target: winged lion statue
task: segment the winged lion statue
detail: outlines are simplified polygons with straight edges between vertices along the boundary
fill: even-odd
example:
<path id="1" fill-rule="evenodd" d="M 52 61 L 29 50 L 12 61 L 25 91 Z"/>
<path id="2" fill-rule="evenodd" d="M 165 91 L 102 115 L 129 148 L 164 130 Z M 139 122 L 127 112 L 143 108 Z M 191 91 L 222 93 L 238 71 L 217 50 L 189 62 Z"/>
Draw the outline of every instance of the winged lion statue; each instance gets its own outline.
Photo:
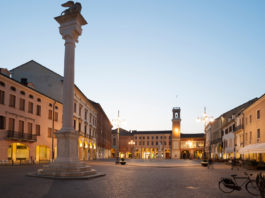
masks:
<path id="1" fill-rule="evenodd" d="M 62 15 L 66 15 L 76 13 L 80 12 L 78 13 L 80 13 L 82 8 L 81 4 L 78 2 L 74 3 L 73 1 L 67 1 L 67 2 L 62 4 L 61 6 L 64 7 L 69 7 L 60 14 Z"/>

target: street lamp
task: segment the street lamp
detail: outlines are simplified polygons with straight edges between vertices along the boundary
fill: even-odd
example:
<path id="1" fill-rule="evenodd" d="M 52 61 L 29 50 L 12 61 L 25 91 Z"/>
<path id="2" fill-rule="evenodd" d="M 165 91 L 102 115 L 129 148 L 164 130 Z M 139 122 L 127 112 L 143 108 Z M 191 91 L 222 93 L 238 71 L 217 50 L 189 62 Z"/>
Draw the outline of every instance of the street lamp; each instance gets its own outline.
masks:
<path id="1" fill-rule="evenodd" d="M 129 145 L 133 145 L 133 147 L 133 149 L 135 144 L 136 143 L 132 140 L 131 139 L 128 143 Z M 131 154 L 134 154 L 134 149 L 133 150 L 133 153 Z M 131 150 L 132 150 L 132 149 L 131 148 Z M 132 157 L 133 159 L 133 156 Z"/>
<path id="2" fill-rule="evenodd" d="M 199 122 L 203 122 L 204 124 L 204 130 L 206 134 L 206 128 L 207 124 L 213 121 L 214 120 L 212 116 L 208 116 L 206 112 L 206 107 L 204 107 L 204 112 L 202 116 L 201 117 L 197 117 L 196 121 L 197 120 Z M 205 146 L 206 142 L 205 140 L 204 149 L 204 158 L 205 156 Z M 209 145 L 209 153 L 210 151 L 210 143 Z M 210 132 L 209 134 L 209 141 L 210 139 Z M 209 163 L 209 156 L 208 158 L 208 165 Z"/>
<path id="3" fill-rule="evenodd" d="M 119 164 L 119 134 L 120 126 L 124 120 L 121 120 L 119 113 L 119 109 L 118 111 L 118 115 L 116 119 L 113 119 L 113 125 L 116 125 L 117 129 L 116 144 L 116 159 L 115 163 L 118 164 Z"/>

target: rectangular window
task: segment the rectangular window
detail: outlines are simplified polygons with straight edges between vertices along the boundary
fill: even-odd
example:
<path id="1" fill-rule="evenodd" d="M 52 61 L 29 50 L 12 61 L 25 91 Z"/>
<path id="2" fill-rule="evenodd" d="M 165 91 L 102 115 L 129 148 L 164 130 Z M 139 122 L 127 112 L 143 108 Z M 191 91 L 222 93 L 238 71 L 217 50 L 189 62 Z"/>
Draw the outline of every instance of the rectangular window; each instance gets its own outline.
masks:
<path id="1" fill-rule="evenodd" d="M 39 116 L 41 116 L 41 106 L 39 105 L 37 105 L 37 109 L 36 114 Z"/>
<path id="2" fill-rule="evenodd" d="M 25 99 L 20 98 L 19 103 L 19 108 L 21 111 L 25 111 Z"/>
<path id="3" fill-rule="evenodd" d="M 39 136 L 40 136 L 40 125 L 36 125 L 36 135 Z"/>
<path id="4" fill-rule="evenodd" d="M 250 132 L 249 139 L 249 144 L 253 143 L 252 142 L 252 132 Z"/>
<path id="5" fill-rule="evenodd" d="M 28 123 L 28 133 L 31 134 L 32 134 L 32 123 Z"/>
<path id="6" fill-rule="evenodd" d="M 246 133 L 245 138 L 245 142 L 248 142 L 248 133 Z"/>
<path id="7" fill-rule="evenodd" d="M 143 142 L 143 145 L 145 145 L 145 142 Z"/>
<path id="8" fill-rule="evenodd" d="M 164 141 L 164 145 L 167 145 L 166 142 L 167 141 Z"/>
<path id="9" fill-rule="evenodd" d="M 4 116 L 0 116 L 0 129 L 5 129 L 5 117 Z"/>
<path id="10" fill-rule="evenodd" d="M 139 145 L 141 145 L 141 142 L 139 142 Z"/>
<path id="11" fill-rule="evenodd" d="M 260 110 L 258 110 L 257 113 L 257 119 L 260 119 Z"/>
<path id="12" fill-rule="evenodd" d="M 82 109 L 82 105 L 79 105 L 79 116 L 81 116 Z"/>
<path id="13" fill-rule="evenodd" d="M 16 101 L 16 96 L 11 94 L 10 94 L 9 103 L 10 108 L 11 107 L 15 107 Z"/>
<path id="14" fill-rule="evenodd" d="M 151 142 L 151 145 L 154 145 L 154 142 Z"/>
<path id="15" fill-rule="evenodd" d="M 19 133 L 24 133 L 24 121 L 19 120 Z"/>
<path id="16" fill-rule="evenodd" d="M 87 113 L 88 113 L 87 109 L 85 109 L 85 120 L 87 120 Z"/>
<path id="17" fill-rule="evenodd" d="M 147 145 L 149 145 L 149 141 L 148 140 Z"/>
<path id="18" fill-rule="evenodd" d="M 76 113 L 76 103 L 74 103 L 74 113 Z"/>
<path id="19" fill-rule="evenodd" d="M 52 137 L 52 128 L 48 128 L 48 137 Z"/>
<path id="20" fill-rule="evenodd" d="M 245 123 L 247 126 L 248 121 L 246 117 L 245 119 Z"/>
<path id="21" fill-rule="evenodd" d="M 251 124 L 252 120 L 252 115 L 250 115 L 249 117 L 249 121 Z"/>
<path id="22" fill-rule="evenodd" d="M 52 120 L 52 110 L 48 110 L 48 119 L 51 120 Z"/>
<path id="23" fill-rule="evenodd" d="M 58 119 L 58 112 L 54 112 L 54 121 L 56 121 L 57 123 Z"/>
<path id="24" fill-rule="evenodd" d="M 4 104 L 5 103 L 4 99 L 5 101 L 5 92 L 1 90 L 0 91 L 0 104 Z"/>
<path id="25" fill-rule="evenodd" d="M 9 118 L 9 123 L 8 130 L 11 131 L 15 131 L 15 119 L 11 118 Z"/>
<path id="26" fill-rule="evenodd" d="M 34 103 L 30 102 L 28 104 L 28 113 L 33 113 L 33 104 Z"/>
<path id="27" fill-rule="evenodd" d="M 76 130 L 76 120 L 74 120 L 74 130 Z"/>
<path id="28" fill-rule="evenodd" d="M 257 129 L 257 143 L 261 142 L 260 141 L 260 129 Z"/>

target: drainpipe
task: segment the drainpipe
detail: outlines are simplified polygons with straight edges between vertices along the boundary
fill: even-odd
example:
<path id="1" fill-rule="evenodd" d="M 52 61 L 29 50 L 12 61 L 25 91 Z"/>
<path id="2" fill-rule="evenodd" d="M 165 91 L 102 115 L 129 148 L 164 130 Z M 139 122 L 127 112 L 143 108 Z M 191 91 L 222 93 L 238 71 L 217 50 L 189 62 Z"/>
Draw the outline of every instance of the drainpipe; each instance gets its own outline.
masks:
<path id="1" fill-rule="evenodd" d="M 52 117 L 52 162 L 54 162 L 54 116 L 55 112 L 54 114 L 55 109 L 54 111 L 56 102 L 55 100 L 53 104 Z"/>

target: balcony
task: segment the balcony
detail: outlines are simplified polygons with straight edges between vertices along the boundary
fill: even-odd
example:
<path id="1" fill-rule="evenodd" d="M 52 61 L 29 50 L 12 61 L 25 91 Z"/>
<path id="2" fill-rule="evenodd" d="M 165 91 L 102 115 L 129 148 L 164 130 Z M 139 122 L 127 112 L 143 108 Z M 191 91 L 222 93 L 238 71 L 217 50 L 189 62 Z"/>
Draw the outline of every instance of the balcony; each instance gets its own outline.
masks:
<path id="1" fill-rule="evenodd" d="M 236 126 L 234 131 L 238 131 L 242 129 L 243 129 L 243 125 L 238 125 L 240 126 Z"/>
<path id="2" fill-rule="evenodd" d="M 35 134 L 20 132 L 11 131 L 7 131 L 7 138 L 11 140 L 22 141 L 30 142 L 34 142 L 37 141 L 37 136 Z"/>

